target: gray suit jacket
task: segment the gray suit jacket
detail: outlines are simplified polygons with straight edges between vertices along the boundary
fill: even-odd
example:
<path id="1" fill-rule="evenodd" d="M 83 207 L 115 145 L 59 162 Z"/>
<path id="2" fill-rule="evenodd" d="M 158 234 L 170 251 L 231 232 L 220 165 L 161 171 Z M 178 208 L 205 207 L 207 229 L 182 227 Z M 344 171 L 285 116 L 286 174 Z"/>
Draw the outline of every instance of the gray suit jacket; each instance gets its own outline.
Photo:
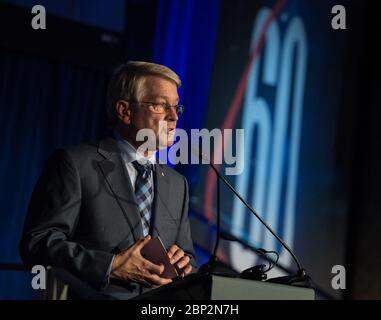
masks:
<path id="1" fill-rule="evenodd" d="M 143 237 L 140 217 L 129 177 L 115 139 L 106 137 L 97 144 L 85 144 L 61 149 L 55 152 L 48 160 L 32 195 L 20 244 L 20 253 L 25 263 L 50 265 L 64 268 L 96 289 L 106 289 L 113 286 L 105 283 L 106 275 L 114 254 L 126 249 Z M 154 237 L 158 232 L 166 248 L 175 243 L 191 256 L 191 264 L 195 266 L 194 253 L 188 217 L 188 186 L 184 177 L 166 165 L 155 164 L 154 181 L 153 231 Z M 128 288 L 131 292 L 131 296 L 138 294 L 139 286 L 132 284 Z"/>

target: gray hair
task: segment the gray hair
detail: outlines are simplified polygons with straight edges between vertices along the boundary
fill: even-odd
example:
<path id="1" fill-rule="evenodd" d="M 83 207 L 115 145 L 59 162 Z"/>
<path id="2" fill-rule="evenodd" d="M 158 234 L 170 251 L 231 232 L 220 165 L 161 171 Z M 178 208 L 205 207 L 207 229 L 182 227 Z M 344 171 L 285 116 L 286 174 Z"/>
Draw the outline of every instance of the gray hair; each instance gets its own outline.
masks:
<path id="1" fill-rule="evenodd" d="M 119 99 L 134 100 L 139 100 L 143 87 L 144 81 L 147 76 L 159 76 L 174 82 L 178 88 L 181 86 L 181 81 L 178 75 L 174 71 L 163 65 L 153 63 L 138 61 L 130 61 L 121 65 L 114 71 L 109 84 L 107 95 L 107 114 L 108 122 L 111 127 L 115 126 L 117 122 L 116 110 L 115 106 Z"/>

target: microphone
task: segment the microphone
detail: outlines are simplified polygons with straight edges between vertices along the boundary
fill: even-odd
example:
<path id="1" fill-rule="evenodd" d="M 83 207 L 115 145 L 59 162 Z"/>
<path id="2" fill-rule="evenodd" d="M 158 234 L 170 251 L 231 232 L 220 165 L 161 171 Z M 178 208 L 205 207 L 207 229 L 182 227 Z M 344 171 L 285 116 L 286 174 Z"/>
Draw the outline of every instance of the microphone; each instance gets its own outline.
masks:
<path id="1" fill-rule="evenodd" d="M 266 281 L 277 283 L 282 283 L 301 286 L 310 287 L 309 279 L 310 279 L 305 270 L 301 266 L 296 256 L 286 243 L 274 232 L 271 228 L 259 215 L 254 208 L 244 200 L 244 199 L 216 168 L 215 166 L 202 151 L 192 147 L 192 153 L 200 159 L 206 161 L 208 165 L 212 168 L 218 178 L 217 182 L 221 180 L 240 200 L 250 211 L 266 228 L 280 243 L 292 257 L 296 264 L 298 269 L 297 273 L 295 275 L 275 278 L 273 278 Z M 219 240 L 221 236 L 219 228 L 220 213 L 219 210 L 219 189 L 216 197 L 218 197 L 217 208 L 217 237 L 216 246 L 213 255 L 216 260 L 216 253 Z M 218 183 L 217 185 L 218 189 L 219 187 Z"/>

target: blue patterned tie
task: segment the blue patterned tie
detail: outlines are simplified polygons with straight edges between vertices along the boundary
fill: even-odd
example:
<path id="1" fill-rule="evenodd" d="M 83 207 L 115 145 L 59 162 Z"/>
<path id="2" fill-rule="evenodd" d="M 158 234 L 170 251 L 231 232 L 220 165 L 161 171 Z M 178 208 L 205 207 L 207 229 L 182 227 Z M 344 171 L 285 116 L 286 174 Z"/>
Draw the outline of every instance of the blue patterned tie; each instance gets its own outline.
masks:
<path id="1" fill-rule="evenodd" d="M 141 164 L 136 160 L 132 162 L 132 163 L 137 171 L 138 172 L 135 184 L 135 194 L 141 218 L 143 232 L 143 236 L 149 235 L 149 226 L 151 215 L 151 209 L 153 197 L 153 189 L 151 177 L 152 168 L 152 164 L 148 160 L 145 164 Z"/>

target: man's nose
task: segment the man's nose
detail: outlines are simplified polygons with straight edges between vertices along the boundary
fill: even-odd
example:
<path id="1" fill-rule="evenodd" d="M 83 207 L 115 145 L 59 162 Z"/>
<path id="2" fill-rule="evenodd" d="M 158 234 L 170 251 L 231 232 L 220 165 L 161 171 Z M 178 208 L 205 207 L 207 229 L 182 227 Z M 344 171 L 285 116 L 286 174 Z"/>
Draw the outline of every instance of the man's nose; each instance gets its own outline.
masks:
<path id="1" fill-rule="evenodd" d="M 167 120 L 176 121 L 178 120 L 178 115 L 176 109 L 176 107 L 170 107 L 169 109 L 168 107 L 167 113 L 167 117 L 166 115 Z"/>

